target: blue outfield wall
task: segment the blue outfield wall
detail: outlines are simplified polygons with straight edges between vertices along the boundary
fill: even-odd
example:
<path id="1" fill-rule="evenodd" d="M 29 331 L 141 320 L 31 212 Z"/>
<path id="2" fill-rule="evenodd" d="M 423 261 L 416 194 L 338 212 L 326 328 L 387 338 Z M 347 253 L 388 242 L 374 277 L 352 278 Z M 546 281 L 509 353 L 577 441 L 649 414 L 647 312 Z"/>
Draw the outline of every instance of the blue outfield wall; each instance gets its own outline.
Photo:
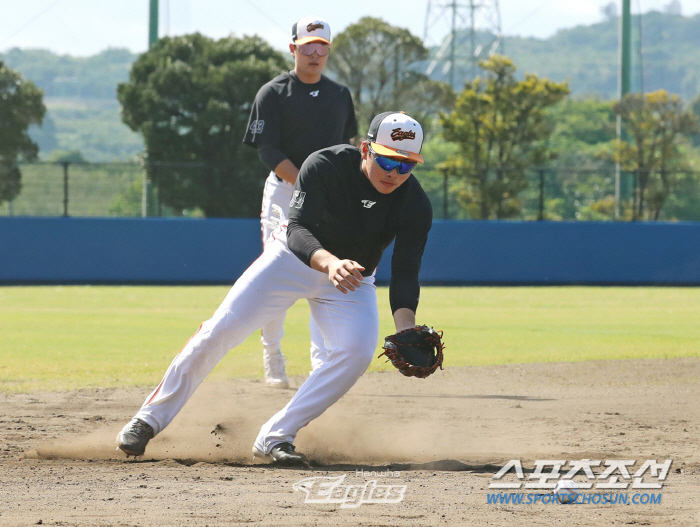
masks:
<path id="1" fill-rule="evenodd" d="M 146 284 L 191 283 L 232 283 L 259 256 L 262 246 L 259 220 L 252 219 L 238 220 L 149 219 L 23 218 L 0 218 L 0 282 L 41 283 L 138 283 Z"/>
<path id="2" fill-rule="evenodd" d="M 424 256 L 421 277 L 422 283 L 501 285 L 551 284 L 700 285 L 700 223 L 662 223 L 451 221 L 436 220 Z M 259 256 L 261 249 L 259 220 L 255 219 L 125 219 L 51 218 L 0 218 L 0 284 L 90 283 L 95 284 L 231 284 Z M 378 269 L 377 280 L 384 283 L 389 280 L 391 249 L 388 249 Z"/>

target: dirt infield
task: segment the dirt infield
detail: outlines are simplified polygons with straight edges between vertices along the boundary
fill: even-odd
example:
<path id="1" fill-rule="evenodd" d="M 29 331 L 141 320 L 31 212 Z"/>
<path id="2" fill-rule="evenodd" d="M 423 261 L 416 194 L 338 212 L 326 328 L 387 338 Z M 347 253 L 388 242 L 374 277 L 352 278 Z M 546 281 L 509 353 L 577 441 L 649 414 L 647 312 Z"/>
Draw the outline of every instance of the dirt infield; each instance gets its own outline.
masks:
<path id="1" fill-rule="evenodd" d="M 312 470 L 285 469 L 253 464 L 250 448 L 260 425 L 291 398 L 292 390 L 273 390 L 258 381 L 205 382 L 170 427 L 151 442 L 144 458 L 127 460 L 114 449 L 115 434 L 137 409 L 150 389 L 102 390 L 0 396 L 0 458 L 2 466 L 0 493 L 0 526 L 56 525 L 67 526 L 285 525 L 376 525 L 700 525 L 700 449 L 700 359 L 677 359 L 449 368 L 426 380 L 406 379 L 393 372 L 367 375 L 335 406 L 300 433 L 295 444 L 314 461 Z M 528 479 L 535 460 L 635 460 L 637 469 L 646 459 L 674 460 L 662 490 L 661 504 L 487 504 L 490 482 L 498 469 L 513 458 L 521 460 Z M 304 490 L 294 484 L 311 477 L 341 478 L 346 490 L 372 487 L 403 489 L 399 503 L 307 503 Z"/>

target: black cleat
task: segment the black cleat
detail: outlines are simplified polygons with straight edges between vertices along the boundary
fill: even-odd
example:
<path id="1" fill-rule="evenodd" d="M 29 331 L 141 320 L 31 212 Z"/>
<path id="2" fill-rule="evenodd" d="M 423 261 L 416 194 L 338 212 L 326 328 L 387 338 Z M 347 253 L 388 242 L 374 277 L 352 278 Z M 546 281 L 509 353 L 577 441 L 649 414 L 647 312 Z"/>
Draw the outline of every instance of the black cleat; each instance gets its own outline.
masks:
<path id="1" fill-rule="evenodd" d="M 272 461 L 273 464 L 290 467 L 294 466 L 305 467 L 309 467 L 309 462 L 307 458 L 304 454 L 295 451 L 295 448 L 293 444 L 288 442 L 284 442 L 274 445 L 269 454 L 265 454 L 259 451 L 254 447 L 253 450 L 255 457 L 260 457 Z"/>
<path id="2" fill-rule="evenodd" d="M 154 432 L 151 426 L 139 419 L 134 418 L 124 426 L 117 436 L 117 446 L 128 456 L 140 456 L 144 454 L 146 446 L 150 439 L 154 438 Z"/>
<path id="3" fill-rule="evenodd" d="M 273 460 L 274 463 L 283 466 L 309 466 L 308 460 L 304 454 L 295 451 L 295 447 L 292 443 L 284 442 L 273 446 L 270 452 L 270 456 Z"/>

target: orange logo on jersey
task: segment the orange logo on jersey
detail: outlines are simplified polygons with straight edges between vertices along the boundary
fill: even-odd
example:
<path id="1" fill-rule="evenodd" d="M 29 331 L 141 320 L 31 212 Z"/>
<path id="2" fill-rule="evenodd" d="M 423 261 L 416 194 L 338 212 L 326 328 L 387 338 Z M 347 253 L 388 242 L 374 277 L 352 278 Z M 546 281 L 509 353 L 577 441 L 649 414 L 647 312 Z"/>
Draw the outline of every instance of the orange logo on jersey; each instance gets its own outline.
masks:
<path id="1" fill-rule="evenodd" d="M 403 131 L 400 127 L 392 130 L 391 136 L 392 140 L 397 141 L 401 141 L 405 139 L 415 139 L 416 136 L 414 131 Z"/>
<path id="2" fill-rule="evenodd" d="M 317 29 L 324 29 L 324 25 L 320 23 L 315 24 L 313 23 L 309 23 L 306 28 L 308 32 L 312 32 Z"/>

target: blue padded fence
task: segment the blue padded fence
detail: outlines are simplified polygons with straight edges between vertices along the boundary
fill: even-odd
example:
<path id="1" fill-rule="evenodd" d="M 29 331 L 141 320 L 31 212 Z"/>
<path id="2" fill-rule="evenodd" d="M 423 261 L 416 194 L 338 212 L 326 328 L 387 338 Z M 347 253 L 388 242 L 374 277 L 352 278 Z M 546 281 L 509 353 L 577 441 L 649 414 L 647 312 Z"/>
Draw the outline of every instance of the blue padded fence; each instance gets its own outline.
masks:
<path id="1" fill-rule="evenodd" d="M 499 285 L 556 284 L 622 285 L 700 285 L 700 223 L 666 223 L 447 221 L 436 220 L 424 256 L 421 277 L 422 283 Z M 0 218 L 0 284 L 90 283 L 95 284 L 231 284 L 258 257 L 261 250 L 260 228 L 258 219 L 155 219 L 25 218 Z M 389 280 L 391 249 L 387 249 L 377 273 L 378 282 Z"/>

